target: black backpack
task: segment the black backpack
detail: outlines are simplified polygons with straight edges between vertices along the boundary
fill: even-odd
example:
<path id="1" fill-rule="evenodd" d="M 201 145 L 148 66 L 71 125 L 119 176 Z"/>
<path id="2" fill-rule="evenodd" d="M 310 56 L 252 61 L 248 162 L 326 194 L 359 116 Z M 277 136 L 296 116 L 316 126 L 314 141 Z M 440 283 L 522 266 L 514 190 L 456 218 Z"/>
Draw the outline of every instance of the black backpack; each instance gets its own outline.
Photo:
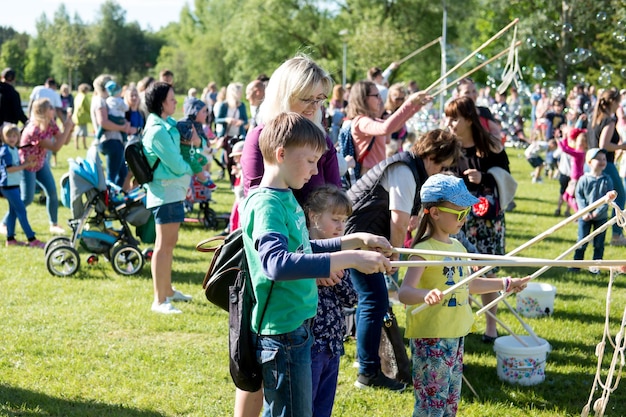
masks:
<path id="1" fill-rule="evenodd" d="M 153 179 L 153 174 L 160 162 L 159 158 L 152 167 L 150 165 L 144 153 L 141 136 L 133 136 L 127 143 L 124 150 L 124 155 L 127 165 L 138 183 L 142 185 L 151 182 Z"/>

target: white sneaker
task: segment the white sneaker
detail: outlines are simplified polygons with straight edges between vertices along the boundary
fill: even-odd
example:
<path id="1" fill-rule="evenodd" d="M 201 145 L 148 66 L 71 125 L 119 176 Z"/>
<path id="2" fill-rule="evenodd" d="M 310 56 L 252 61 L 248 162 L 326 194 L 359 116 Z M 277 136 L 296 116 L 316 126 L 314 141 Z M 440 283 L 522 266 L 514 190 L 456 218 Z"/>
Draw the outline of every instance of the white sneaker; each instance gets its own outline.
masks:
<path id="1" fill-rule="evenodd" d="M 182 301 L 187 302 L 192 300 L 192 296 L 188 295 L 185 294 L 175 289 L 174 288 L 174 292 L 172 296 L 168 297 L 167 298 L 168 301 Z"/>
<path id="2" fill-rule="evenodd" d="M 66 233 L 64 229 L 61 227 L 57 225 L 51 225 L 50 228 L 50 233 L 58 235 L 63 235 Z"/>
<path id="3" fill-rule="evenodd" d="M 162 303 L 159 304 L 157 301 L 153 302 L 151 309 L 154 312 L 164 314 L 178 314 L 182 313 L 182 311 L 173 306 L 166 298 L 166 301 Z"/>

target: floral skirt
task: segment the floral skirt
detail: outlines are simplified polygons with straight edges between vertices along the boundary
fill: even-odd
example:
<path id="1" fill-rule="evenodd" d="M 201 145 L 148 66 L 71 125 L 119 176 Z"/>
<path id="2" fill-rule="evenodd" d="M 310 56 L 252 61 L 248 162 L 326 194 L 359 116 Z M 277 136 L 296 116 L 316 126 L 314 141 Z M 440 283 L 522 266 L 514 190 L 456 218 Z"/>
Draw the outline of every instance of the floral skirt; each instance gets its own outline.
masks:
<path id="1" fill-rule="evenodd" d="M 476 217 L 470 212 L 467 218 L 464 228 L 467 239 L 476 246 L 477 251 L 481 254 L 505 255 L 505 214 L 502 210 L 494 219 L 486 220 Z M 498 273 L 499 267 L 494 267 L 489 273 Z"/>
<path id="2" fill-rule="evenodd" d="M 413 417 L 450 417 L 456 415 L 461 394 L 463 361 L 464 337 L 459 338 L 440 338 L 410 339 L 409 343 L 412 356 L 412 373 L 415 401 Z"/>

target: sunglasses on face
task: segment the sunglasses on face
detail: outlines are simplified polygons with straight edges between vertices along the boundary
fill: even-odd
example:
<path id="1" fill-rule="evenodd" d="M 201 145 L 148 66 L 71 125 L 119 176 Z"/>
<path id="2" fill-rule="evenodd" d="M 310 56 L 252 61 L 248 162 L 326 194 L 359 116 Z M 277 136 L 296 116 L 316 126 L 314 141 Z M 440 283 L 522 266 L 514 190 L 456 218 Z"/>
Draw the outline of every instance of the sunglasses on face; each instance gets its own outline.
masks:
<path id="1" fill-rule="evenodd" d="M 462 222 L 466 217 L 469 213 L 472 207 L 468 207 L 462 210 L 457 210 L 445 207 L 439 206 L 437 207 L 440 211 L 457 215 L 457 220 L 458 222 Z"/>

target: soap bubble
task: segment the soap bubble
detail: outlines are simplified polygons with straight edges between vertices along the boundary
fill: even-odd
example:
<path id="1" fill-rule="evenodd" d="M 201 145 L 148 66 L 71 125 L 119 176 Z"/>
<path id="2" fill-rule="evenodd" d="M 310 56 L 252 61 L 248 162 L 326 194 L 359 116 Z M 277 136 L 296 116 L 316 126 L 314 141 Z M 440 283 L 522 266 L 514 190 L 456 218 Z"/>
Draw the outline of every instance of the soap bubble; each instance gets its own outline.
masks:
<path id="1" fill-rule="evenodd" d="M 572 83 L 577 84 L 585 83 L 586 79 L 584 75 L 580 74 L 572 74 L 570 78 L 572 82 Z"/>
<path id="2" fill-rule="evenodd" d="M 613 32 L 613 36 L 615 40 L 619 43 L 624 43 L 626 40 L 626 34 L 623 32 L 619 32 L 615 31 L 617 32 Z"/>
<path id="3" fill-rule="evenodd" d="M 545 78 L 546 77 L 546 73 L 544 69 L 540 66 L 538 65 L 533 67 L 532 77 L 538 80 L 541 80 Z"/>
<path id="4" fill-rule="evenodd" d="M 578 63 L 580 63 L 584 61 L 592 56 L 592 52 L 587 49 L 583 48 L 575 48 L 574 51 L 574 55 L 575 53 L 578 57 Z"/>
<path id="5" fill-rule="evenodd" d="M 603 73 L 603 74 L 598 77 L 598 84 L 603 87 L 607 87 L 612 84 L 610 83 L 612 82 L 610 74 Z"/>
<path id="6" fill-rule="evenodd" d="M 617 28 L 620 30 L 626 30 L 626 21 L 622 20 L 619 20 L 616 24 Z"/>
<path id="7" fill-rule="evenodd" d="M 531 48 L 535 48 L 537 46 L 537 42 L 536 41 L 533 37 L 530 36 L 526 38 L 526 45 Z"/>
<path id="8" fill-rule="evenodd" d="M 567 92 L 566 88 L 564 84 L 557 81 L 549 81 L 542 83 L 548 92 L 548 95 L 553 99 L 565 97 Z"/>
<path id="9" fill-rule="evenodd" d="M 562 25 L 562 29 L 563 33 L 571 33 L 573 32 L 573 28 L 571 24 L 569 23 L 565 23 Z"/>
<path id="10" fill-rule="evenodd" d="M 567 53 L 569 54 L 565 54 L 564 59 L 565 63 L 569 65 L 575 65 L 579 63 L 579 58 L 577 54 L 573 53 Z"/>
<path id="11" fill-rule="evenodd" d="M 620 71 L 620 76 L 625 79 L 626 79 L 626 68 L 621 68 Z"/>
<path id="12" fill-rule="evenodd" d="M 600 71 L 603 75 L 609 75 L 613 74 L 614 70 L 612 66 L 608 64 L 605 64 L 601 66 Z"/>
<path id="13" fill-rule="evenodd" d="M 596 16 L 597 21 L 602 23 L 606 22 L 607 18 L 607 16 L 606 12 L 602 11 L 600 12 L 598 12 Z"/>

